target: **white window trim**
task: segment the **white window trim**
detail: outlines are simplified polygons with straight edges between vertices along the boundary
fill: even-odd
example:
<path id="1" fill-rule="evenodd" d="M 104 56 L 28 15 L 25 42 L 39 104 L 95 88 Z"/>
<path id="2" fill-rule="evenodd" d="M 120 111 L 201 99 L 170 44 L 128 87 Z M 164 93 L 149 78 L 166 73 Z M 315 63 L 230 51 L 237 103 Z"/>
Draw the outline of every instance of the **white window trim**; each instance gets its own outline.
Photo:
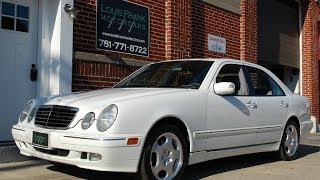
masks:
<path id="1" fill-rule="evenodd" d="M 236 0 L 239 1 L 238 5 L 236 6 L 231 5 L 227 2 L 231 0 L 202 0 L 207 3 L 218 7 L 223 9 L 240 15 L 241 14 L 240 5 L 240 0 Z"/>

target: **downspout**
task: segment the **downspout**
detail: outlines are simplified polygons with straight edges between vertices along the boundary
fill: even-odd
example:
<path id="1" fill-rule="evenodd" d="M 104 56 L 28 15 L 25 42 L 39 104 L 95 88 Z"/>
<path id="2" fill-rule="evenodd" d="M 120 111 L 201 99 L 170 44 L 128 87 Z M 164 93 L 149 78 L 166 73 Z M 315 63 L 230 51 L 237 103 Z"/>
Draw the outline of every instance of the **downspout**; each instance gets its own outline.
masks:
<path id="1" fill-rule="evenodd" d="M 299 75 L 299 89 L 300 95 L 303 95 L 302 87 L 303 83 L 303 72 L 302 61 L 303 57 L 302 50 L 302 9 L 301 0 L 296 0 L 296 1 L 298 4 L 299 18 L 298 16 L 299 20 L 299 34 L 300 32 L 299 37 L 299 72 L 300 70 Z"/>

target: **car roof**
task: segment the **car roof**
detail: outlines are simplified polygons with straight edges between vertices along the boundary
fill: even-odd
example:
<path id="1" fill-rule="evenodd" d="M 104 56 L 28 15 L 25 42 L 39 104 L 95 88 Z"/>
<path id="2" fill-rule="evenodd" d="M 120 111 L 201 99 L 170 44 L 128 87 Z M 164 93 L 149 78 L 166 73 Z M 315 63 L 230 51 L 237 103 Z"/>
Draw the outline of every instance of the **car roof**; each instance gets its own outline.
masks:
<path id="1" fill-rule="evenodd" d="M 244 61 L 234 59 L 224 58 L 191 58 L 189 59 L 180 59 L 170 60 L 158 61 L 161 62 L 165 62 L 182 61 L 208 61 L 220 63 L 231 62 L 239 63 L 239 62 L 250 65 L 256 66 L 257 64 L 252 63 Z M 156 63 L 158 62 L 153 62 Z"/>

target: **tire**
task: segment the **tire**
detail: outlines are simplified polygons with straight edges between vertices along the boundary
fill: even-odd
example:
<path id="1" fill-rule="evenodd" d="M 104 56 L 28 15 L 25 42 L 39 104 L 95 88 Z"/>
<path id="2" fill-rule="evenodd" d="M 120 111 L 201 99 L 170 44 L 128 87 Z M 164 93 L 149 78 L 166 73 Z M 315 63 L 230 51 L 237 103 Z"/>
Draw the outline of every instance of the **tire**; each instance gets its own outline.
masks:
<path id="1" fill-rule="evenodd" d="M 298 126 L 295 122 L 291 121 L 289 121 L 286 125 L 284 130 L 281 142 L 280 147 L 277 153 L 279 158 L 282 160 L 286 161 L 290 161 L 295 159 L 297 155 L 299 147 L 299 134 L 300 134 Z"/>
<path id="2" fill-rule="evenodd" d="M 186 141 L 183 135 L 177 127 L 170 125 L 166 126 L 161 126 L 152 130 L 149 136 L 147 137 L 139 164 L 138 179 L 146 180 L 155 179 L 180 179 L 185 167 L 187 160 L 187 153 L 188 153 Z"/>

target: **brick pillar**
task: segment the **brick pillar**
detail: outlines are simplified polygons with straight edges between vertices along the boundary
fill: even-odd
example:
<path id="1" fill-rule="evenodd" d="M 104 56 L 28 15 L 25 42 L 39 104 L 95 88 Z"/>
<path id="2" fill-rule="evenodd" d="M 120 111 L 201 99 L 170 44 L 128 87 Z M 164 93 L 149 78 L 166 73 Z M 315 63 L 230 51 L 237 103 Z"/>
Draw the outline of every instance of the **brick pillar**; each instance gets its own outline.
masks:
<path id="1" fill-rule="evenodd" d="M 174 0 L 167 0 L 169 1 L 165 1 L 165 43 L 165 52 L 166 57 L 164 57 L 168 60 L 173 59 L 178 57 L 176 51 L 175 53 L 173 49 L 178 45 L 174 42 L 176 38 L 174 37 L 175 32 L 174 30 L 175 30 L 174 26 L 178 23 L 176 18 L 177 14 L 178 13 L 174 12 L 175 6 L 176 6 Z"/>
<path id="2" fill-rule="evenodd" d="M 240 58 L 242 61 L 246 61 L 256 63 L 258 63 L 257 55 L 258 51 L 258 41 L 257 36 L 258 38 L 257 29 L 258 24 L 257 21 L 257 0 L 241 0 L 241 7 L 240 28 Z"/>
<path id="3" fill-rule="evenodd" d="M 191 31 L 192 27 L 191 22 L 191 15 L 190 17 L 191 12 L 192 0 L 169 0 L 165 2 L 165 28 L 166 32 L 165 36 L 166 42 L 165 41 L 166 47 L 166 60 L 175 59 L 182 59 L 191 57 Z"/>
<path id="4" fill-rule="evenodd" d="M 310 101 L 311 107 L 311 114 L 316 117 L 318 124 L 319 122 L 319 69 L 317 56 L 318 42 L 318 24 L 319 20 L 318 16 L 319 12 L 319 8 L 314 1 L 310 1 L 305 18 L 304 19 L 304 23 L 302 29 L 302 94 L 307 97 Z"/>

